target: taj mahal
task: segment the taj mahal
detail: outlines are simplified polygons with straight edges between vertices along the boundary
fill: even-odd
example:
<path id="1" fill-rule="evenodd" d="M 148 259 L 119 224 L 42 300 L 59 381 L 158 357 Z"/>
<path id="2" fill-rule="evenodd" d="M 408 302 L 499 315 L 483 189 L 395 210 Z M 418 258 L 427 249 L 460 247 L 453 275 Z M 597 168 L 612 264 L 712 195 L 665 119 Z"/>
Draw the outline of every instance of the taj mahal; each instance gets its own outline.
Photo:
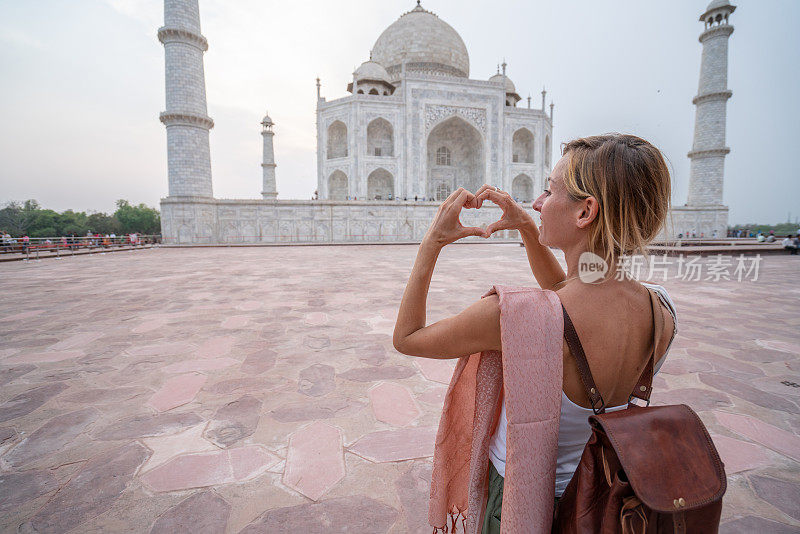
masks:
<path id="1" fill-rule="evenodd" d="M 460 186 L 473 191 L 486 182 L 498 186 L 528 205 L 541 191 L 552 166 L 554 103 L 546 103 L 546 90 L 541 91 L 541 103 L 532 108 L 530 96 L 522 100 L 504 62 L 488 80 L 471 79 L 468 49 L 456 30 L 418 2 L 379 35 L 365 61 L 355 71 L 343 97 L 326 99 L 317 78 L 317 190 L 312 201 L 278 199 L 274 144 L 275 124 L 267 114 L 262 121 L 262 199 L 218 199 L 213 197 L 209 136 L 215 122 L 207 115 L 203 55 L 209 45 L 201 33 L 198 0 L 165 0 L 165 24 L 157 33 L 165 48 L 166 110 L 159 116 L 167 131 L 169 195 L 161 201 L 162 235 L 166 244 L 413 242 L 422 239 L 441 201 Z M 727 45 L 733 29 L 728 20 L 735 7 L 726 0 L 713 0 L 699 19 L 704 23 L 702 61 L 696 107 L 695 137 L 691 152 L 691 174 L 687 204 L 673 207 L 662 237 L 668 239 L 684 233 L 725 236 L 729 209 L 722 204 L 723 163 L 729 149 L 724 145 L 726 102 L 732 93 L 727 88 Z M 501 217 L 500 209 L 490 203 L 461 215 L 465 225 L 486 225 Z M 498 231 L 491 238 L 499 240 L 519 238 L 516 231 Z"/>

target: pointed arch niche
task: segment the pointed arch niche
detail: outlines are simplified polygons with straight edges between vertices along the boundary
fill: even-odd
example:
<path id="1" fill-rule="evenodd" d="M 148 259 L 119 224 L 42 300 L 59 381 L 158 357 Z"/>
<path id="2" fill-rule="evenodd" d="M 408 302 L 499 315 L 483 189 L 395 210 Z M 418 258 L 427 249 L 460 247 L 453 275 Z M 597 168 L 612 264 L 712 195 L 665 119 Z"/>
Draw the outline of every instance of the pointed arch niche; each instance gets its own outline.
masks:
<path id="1" fill-rule="evenodd" d="M 452 191 L 461 186 L 473 192 L 485 182 L 485 152 L 483 138 L 476 128 L 458 116 L 452 116 L 435 126 L 428 135 L 427 144 L 427 173 L 426 196 L 432 199 L 438 198 L 446 191 Z"/>
<path id="2" fill-rule="evenodd" d="M 512 139 L 512 162 L 517 163 L 534 163 L 534 135 L 526 128 L 521 128 L 514 132 Z"/>
<path id="3" fill-rule="evenodd" d="M 390 157 L 394 156 L 394 138 L 392 125 L 385 118 L 377 118 L 370 122 L 367 128 L 367 156 Z"/>
<path id="4" fill-rule="evenodd" d="M 367 200 L 390 200 L 394 198 L 394 177 L 390 172 L 382 168 L 378 168 L 371 172 L 367 179 Z"/>
<path id="5" fill-rule="evenodd" d="M 327 134 L 327 159 L 331 159 L 345 157 L 348 155 L 347 143 L 347 126 L 342 122 L 337 120 L 328 127 Z"/>
<path id="6" fill-rule="evenodd" d="M 329 176 L 328 183 L 328 198 L 331 200 L 346 200 L 348 193 L 348 179 L 346 174 L 340 170 L 336 170 Z"/>

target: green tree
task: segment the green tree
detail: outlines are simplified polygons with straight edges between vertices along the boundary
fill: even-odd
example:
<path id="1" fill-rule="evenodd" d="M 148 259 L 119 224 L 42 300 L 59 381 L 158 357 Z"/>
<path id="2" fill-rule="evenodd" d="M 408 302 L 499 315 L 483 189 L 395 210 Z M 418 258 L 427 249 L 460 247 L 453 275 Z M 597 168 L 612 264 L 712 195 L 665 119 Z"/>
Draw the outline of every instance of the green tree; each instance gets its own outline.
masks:
<path id="1" fill-rule="evenodd" d="M 32 222 L 28 231 L 28 235 L 31 237 L 53 237 L 58 235 L 57 230 L 60 215 L 56 212 L 52 210 L 45 210 L 39 209 L 32 215 Z"/>
<path id="2" fill-rule="evenodd" d="M 120 222 L 122 233 L 129 233 L 133 232 L 147 234 L 156 234 L 160 233 L 160 215 L 157 209 L 147 207 L 143 202 L 137 206 L 133 206 L 126 200 L 121 199 L 117 201 L 117 209 L 113 216 Z"/>
<path id="3" fill-rule="evenodd" d="M 107 215 L 107 214 L 98 212 L 89 215 L 86 220 L 87 228 L 93 232 L 103 234 L 121 234 L 121 224 L 116 217 Z"/>

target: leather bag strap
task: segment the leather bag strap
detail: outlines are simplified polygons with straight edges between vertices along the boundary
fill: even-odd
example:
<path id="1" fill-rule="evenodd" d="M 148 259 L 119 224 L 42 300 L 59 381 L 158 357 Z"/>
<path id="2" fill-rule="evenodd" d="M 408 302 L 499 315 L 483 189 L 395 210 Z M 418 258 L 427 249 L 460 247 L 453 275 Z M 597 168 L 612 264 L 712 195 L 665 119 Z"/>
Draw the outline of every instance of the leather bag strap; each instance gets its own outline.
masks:
<path id="1" fill-rule="evenodd" d="M 664 319 L 660 311 L 660 301 L 658 296 L 655 291 L 648 288 L 650 295 L 653 318 L 653 337 L 652 344 L 653 348 L 649 359 L 629 397 L 629 405 L 634 397 L 638 398 L 644 401 L 649 405 L 652 388 L 653 375 L 656 356 L 657 343 L 661 338 L 664 327 Z"/>
<path id="2" fill-rule="evenodd" d="M 605 403 L 595 383 L 588 364 L 583 348 L 571 319 L 562 303 L 562 307 L 564 320 L 564 335 L 571 352 L 575 358 L 581 380 L 592 407 L 595 414 L 605 413 Z"/>

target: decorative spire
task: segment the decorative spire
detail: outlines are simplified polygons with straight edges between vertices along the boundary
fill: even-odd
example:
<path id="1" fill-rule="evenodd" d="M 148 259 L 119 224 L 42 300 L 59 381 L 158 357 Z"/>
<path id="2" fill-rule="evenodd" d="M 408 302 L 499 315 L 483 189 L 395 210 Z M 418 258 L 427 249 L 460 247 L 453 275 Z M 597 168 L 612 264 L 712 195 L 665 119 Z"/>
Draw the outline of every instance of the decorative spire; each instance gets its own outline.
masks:
<path id="1" fill-rule="evenodd" d="M 502 72 L 503 76 L 506 76 L 506 70 L 507 64 L 505 60 L 505 58 L 503 58 L 502 67 Z"/>
<path id="2" fill-rule="evenodd" d="M 545 88 L 543 85 L 543 89 L 541 93 L 542 97 L 542 104 L 541 108 L 543 112 L 545 111 L 545 107 L 546 93 L 547 93 Z"/>
<path id="3" fill-rule="evenodd" d="M 530 109 L 531 105 L 531 97 L 530 92 L 527 98 L 527 108 Z"/>
<path id="4" fill-rule="evenodd" d="M 497 64 L 497 67 L 496 74 L 498 74 L 499 76 L 500 72 L 500 66 L 501 65 Z"/>
<path id="5" fill-rule="evenodd" d="M 321 86 L 320 79 L 318 76 L 316 79 L 317 99 L 319 100 L 321 97 L 321 90 L 320 92 Z"/>

